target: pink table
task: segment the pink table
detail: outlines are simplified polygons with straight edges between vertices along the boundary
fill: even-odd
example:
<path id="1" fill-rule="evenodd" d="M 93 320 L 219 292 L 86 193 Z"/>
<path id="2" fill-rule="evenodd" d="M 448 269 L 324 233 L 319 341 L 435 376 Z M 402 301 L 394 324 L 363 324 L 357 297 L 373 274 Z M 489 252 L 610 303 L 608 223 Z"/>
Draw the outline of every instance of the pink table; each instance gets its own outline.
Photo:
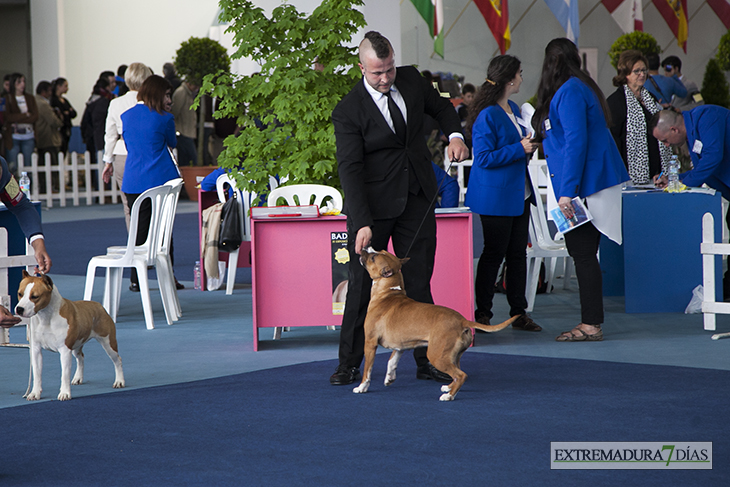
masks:
<path id="1" fill-rule="evenodd" d="M 318 326 L 340 326 L 342 316 L 332 314 L 332 259 L 331 232 L 346 232 L 346 222 L 344 216 L 310 219 L 278 219 L 252 220 L 252 282 L 254 351 L 258 350 L 259 328 L 271 327 Z M 434 272 L 431 284 L 435 303 L 453 308 L 470 320 L 474 320 L 474 295 L 472 213 L 437 213 L 437 248 Z"/>

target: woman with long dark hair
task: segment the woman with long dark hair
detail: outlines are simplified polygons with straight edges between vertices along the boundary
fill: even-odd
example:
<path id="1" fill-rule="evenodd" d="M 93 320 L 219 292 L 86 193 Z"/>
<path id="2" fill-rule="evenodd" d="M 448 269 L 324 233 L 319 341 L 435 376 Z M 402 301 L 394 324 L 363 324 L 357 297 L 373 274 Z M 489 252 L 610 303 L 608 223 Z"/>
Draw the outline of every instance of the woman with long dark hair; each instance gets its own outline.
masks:
<path id="1" fill-rule="evenodd" d="M 530 157 L 537 145 L 529 139 L 522 120 L 519 107 L 508 98 L 519 92 L 522 81 L 521 63 L 516 57 L 508 55 L 494 57 L 488 67 L 487 76 L 471 106 L 467 126 L 471 131 L 473 147 L 473 162 L 465 204 L 480 215 L 484 238 L 484 247 L 478 263 L 475 286 L 476 306 L 476 321 L 487 325 L 493 316 L 492 309 L 494 286 L 502 260 L 506 258 L 506 276 L 507 298 L 510 308 L 510 316 L 520 316 L 513 324 L 513 328 L 531 331 L 541 331 L 540 327 L 526 314 L 527 300 L 525 296 L 526 280 L 526 252 L 531 204 L 535 203 L 527 167 Z"/>
<path id="2" fill-rule="evenodd" d="M 68 150 L 68 146 L 72 130 L 72 119 L 76 117 L 77 113 L 68 100 L 64 96 L 68 91 L 69 86 L 68 82 L 65 78 L 59 77 L 53 81 L 52 86 L 51 106 L 57 109 L 62 116 L 63 122 L 63 126 L 60 132 L 62 140 L 61 151 L 65 154 Z"/>
<path id="3" fill-rule="evenodd" d="M 32 154 L 35 148 L 35 138 L 34 125 L 38 118 L 38 108 L 34 96 L 26 91 L 26 77 L 20 73 L 13 73 L 9 80 L 9 88 L 6 97 L 3 136 L 10 173 L 16 173 L 18 168 L 17 156 L 22 153 L 25 166 L 30 166 Z"/>
<path id="4" fill-rule="evenodd" d="M 555 199 L 560 210 L 568 220 L 575 214 L 572 198 L 579 197 L 594 215 L 592 220 L 565 233 L 565 241 L 569 254 L 574 260 L 579 287 L 582 323 L 556 337 L 556 341 L 599 341 L 603 339 L 603 323 L 602 276 L 597 254 L 602 233 L 621 244 L 621 186 L 629 177 L 610 131 L 610 114 L 605 98 L 596 83 L 582 70 L 579 52 L 575 44 L 565 37 L 552 40 L 547 46 L 538 91 L 537 107 L 532 122 L 538 141 L 542 141 Z M 556 205 L 550 199 L 548 203 L 549 210 Z"/>

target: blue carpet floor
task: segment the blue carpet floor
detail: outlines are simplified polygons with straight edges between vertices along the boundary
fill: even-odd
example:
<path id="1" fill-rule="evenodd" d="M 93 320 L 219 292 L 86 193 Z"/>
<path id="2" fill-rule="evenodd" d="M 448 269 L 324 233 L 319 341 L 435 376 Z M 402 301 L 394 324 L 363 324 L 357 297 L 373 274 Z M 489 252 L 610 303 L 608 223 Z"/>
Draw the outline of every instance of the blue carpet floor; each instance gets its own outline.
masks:
<path id="1" fill-rule="evenodd" d="M 730 428 L 715 415 L 730 402 L 730 372 L 723 371 L 514 356 L 466 352 L 461 364 L 470 377 L 453 403 L 438 402 L 439 384 L 416 380 L 413 360 L 404 357 L 396 383 L 387 388 L 382 383 L 387 357 L 378 356 L 372 390 L 364 395 L 353 394 L 350 387 L 323 387 L 322 380 L 335 366 L 335 361 L 315 362 L 194 382 L 82 398 L 63 403 L 56 401 L 2 410 L 4 449 L 0 477 L 3 486 L 29 485 L 46 486 L 112 485 L 124 486 L 249 485 L 261 486 L 462 485 L 538 486 L 597 485 L 726 485 L 730 474 Z M 550 469 L 550 441 L 712 441 L 715 469 L 701 471 L 631 470 L 555 471 Z"/>

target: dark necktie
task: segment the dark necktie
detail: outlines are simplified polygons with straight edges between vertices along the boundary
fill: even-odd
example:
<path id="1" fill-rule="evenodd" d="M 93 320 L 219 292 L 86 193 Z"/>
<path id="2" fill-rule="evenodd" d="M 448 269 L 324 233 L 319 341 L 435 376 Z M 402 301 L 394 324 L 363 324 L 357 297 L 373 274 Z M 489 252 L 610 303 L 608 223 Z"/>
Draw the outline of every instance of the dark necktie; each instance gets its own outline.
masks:
<path id="1" fill-rule="evenodd" d="M 396 134 L 402 141 L 406 141 L 406 124 L 404 119 L 402 113 L 393 99 L 389 90 L 386 94 L 388 101 L 388 106 L 391 117 Z"/>

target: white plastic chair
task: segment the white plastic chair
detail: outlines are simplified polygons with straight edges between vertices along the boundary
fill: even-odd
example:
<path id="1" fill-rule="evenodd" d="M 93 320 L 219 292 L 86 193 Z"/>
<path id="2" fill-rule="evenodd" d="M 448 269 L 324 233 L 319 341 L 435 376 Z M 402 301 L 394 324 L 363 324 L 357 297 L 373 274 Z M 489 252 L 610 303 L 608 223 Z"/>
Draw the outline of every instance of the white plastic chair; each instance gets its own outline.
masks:
<path id="1" fill-rule="evenodd" d="M 343 201 L 342 196 L 336 188 L 324 185 L 312 184 L 295 184 L 276 188 L 271 191 L 268 197 L 267 206 L 277 206 L 278 199 L 282 198 L 286 200 L 287 206 L 308 205 L 314 205 L 321 207 L 324 200 L 328 197 L 332 198 L 332 203 L 335 208 L 341 210 L 343 205 Z"/>
<path id="2" fill-rule="evenodd" d="M 155 264 L 160 291 L 162 296 L 163 304 L 168 324 L 178 320 L 182 315 L 180 303 L 177 291 L 170 253 L 170 247 L 178 200 L 183 184 L 183 178 L 176 178 L 165 183 L 170 189 L 164 200 L 161 222 L 161 229 L 158 240 L 158 246 Z"/>
<path id="3" fill-rule="evenodd" d="M 307 205 L 314 205 L 321 207 L 326 198 L 330 197 L 333 205 L 335 209 L 341 210 L 343 206 L 343 202 L 342 195 L 336 188 L 324 185 L 312 184 L 295 184 L 274 189 L 270 192 L 268 197 L 267 206 L 276 206 L 279 198 L 285 199 L 288 206 Z M 275 327 L 273 338 L 275 340 L 280 339 L 283 327 Z M 335 326 L 328 326 L 328 330 L 334 330 Z"/>
<path id="4" fill-rule="evenodd" d="M 101 267 L 106 269 L 106 275 L 103 305 L 115 322 L 121 294 L 122 276 L 124 268 L 133 268 L 137 270 L 141 297 L 147 329 L 154 329 L 154 323 L 149 288 L 147 266 L 155 264 L 158 247 L 162 213 L 164 200 L 170 191 L 170 186 L 162 185 L 148 190 L 141 194 L 134 203 L 132 207 L 128 240 L 125 250 L 122 254 L 115 252 L 93 257 L 88 263 L 84 294 L 84 300 L 91 300 L 93 290 L 96 268 Z M 146 242 L 139 246 L 135 245 L 141 203 L 147 199 L 151 201 L 151 215 L 149 231 Z"/>
<path id="5" fill-rule="evenodd" d="M 550 260 L 546 266 L 547 290 L 549 294 L 552 290 L 558 258 L 564 259 L 564 289 L 568 289 L 570 277 L 570 265 L 571 261 L 562 235 L 556 240 L 552 238 L 549 227 L 541 195 L 541 189 L 538 185 L 539 180 L 547 175 L 547 164 L 543 161 L 534 161 L 529 164 L 528 168 L 532 182 L 532 189 L 537 205 L 530 208 L 531 214 L 529 228 L 529 235 L 532 246 L 527 248 L 527 272 L 526 295 L 528 303 L 527 312 L 533 311 L 541 264 L 545 258 Z M 552 191 L 550 180 L 547 176 L 547 192 Z"/>
<path id="6" fill-rule="evenodd" d="M 239 204 L 241 217 L 241 227 L 244 231 L 242 236 L 244 241 L 250 241 L 251 237 L 250 208 L 250 203 L 256 199 L 256 193 L 249 192 L 238 188 L 236 181 L 231 175 L 226 173 L 219 176 L 216 181 L 216 187 L 219 200 L 221 203 L 225 203 L 227 199 L 227 191 L 226 186 L 230 186 L 231 190 L 234 191 L 236 200 Z M 231 295 L 234 287 L 240 248 L 229 253 L 226 288 L 226 294 Z"/>

